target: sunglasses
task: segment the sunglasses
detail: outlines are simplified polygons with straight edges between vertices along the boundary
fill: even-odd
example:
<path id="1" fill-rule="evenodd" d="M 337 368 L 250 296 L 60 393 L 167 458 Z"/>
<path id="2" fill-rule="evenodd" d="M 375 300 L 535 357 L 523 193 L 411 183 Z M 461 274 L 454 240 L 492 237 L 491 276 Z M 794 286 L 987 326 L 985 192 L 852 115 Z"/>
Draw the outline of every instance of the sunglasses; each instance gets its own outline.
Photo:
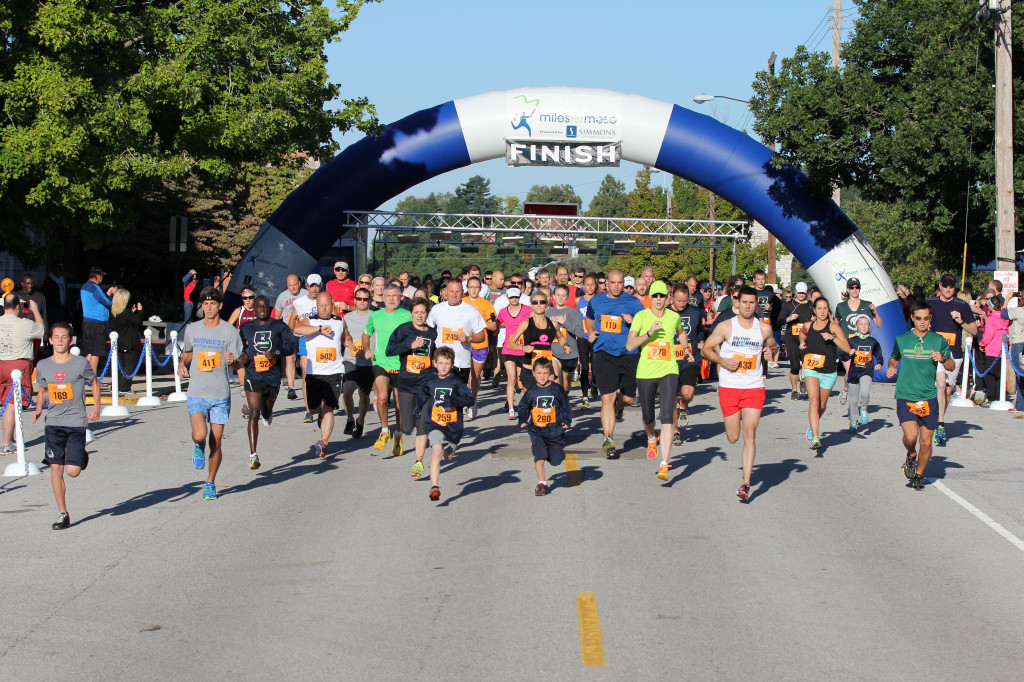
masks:
<path id="1" fill-rule="evenodd" d="M 333 271 L 348 271 L 348 269 L 346 268 L 337 267 L 333 269 L 335 270 Z"/>
<path id="2" fill-rule="evenodd" d="M 924 316 L 919 316 L 913 315 L 912 318 L 917 321 L 929 321 L 932 319 L 932 315 Z"/>
<path id="3" fill-rule="evenodd" d="M 484 278 L 485 283 L 486 282 L 488 282 L 492 281 L 492 277 L 488 276 Z"/>
<path id="4" fill-rule="evenodd" d="M 253 296 L 241 296 L 242 300 L 254 300 L 255 297 Z"/>
<path id="5" fill-rule="evenodd" d="M 371 299 L 368 297 L 355 297 L 354 301 L 368 301 Z"/>
<path id="6" fill-rule="evenodd" d="M 512 286 L 519 287 L 523 285 L 523 281 L 511 281 L 510 283 Z"/>
<path id="7" fill-rule="evenodd" d="M 658 293 L 656 294 L 651 294 L 651 298 L 667 298 L 667 294 Z"/>
<path id="8" fill-rule="evenodd" d="M 861 289 L 860 285 L 851 285 L 853 286 L 848 286 L 848 289 L 850 290 L 857 289 L 855 290 L 859 290 Z"/>
<path id="9" fill-rule="evenodd" d="M 544 300 L 534 300 L 530 302 L 534 305 L 547 305 L 548 302 Z"/>
<path id="10" fill-rule="evenodd" d="M 606 281 L 604 280 L 599 280 L 598 283 L 600 285 L 605 285 L 606 283 Z"/>
<path id="11" fill-rule="evenodd" d="M 367 280 L 360 280 L 359 283 L 361 285 L 367 285 L 367 286 L 371 285 L 371 281 Z"/>

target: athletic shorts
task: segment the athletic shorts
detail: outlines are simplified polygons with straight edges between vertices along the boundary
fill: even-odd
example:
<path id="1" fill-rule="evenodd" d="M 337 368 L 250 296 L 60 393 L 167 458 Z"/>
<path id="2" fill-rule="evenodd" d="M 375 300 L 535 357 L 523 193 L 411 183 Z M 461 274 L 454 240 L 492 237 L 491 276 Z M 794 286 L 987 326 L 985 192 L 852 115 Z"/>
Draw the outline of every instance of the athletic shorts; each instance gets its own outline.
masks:
<path id="1" fill-rule="evenodd" d="M 579 358 L 563 359 L 556 359 L 564 373 L 573 373 L 576 369 L 579 363 Z"/>
<path id="2" fill-rule="evenodd" d="M 674 414 L 675 400 L 678 390 L 678 374 L 670 374 L 656 379 L 637 378 L 636 382 L 641 410 L 643 423 L 650 424 L 655 421 L 655 396 L 659 399 L 660 408 L 658 416 L 662 424 L 674 424 Z"/>
<path id="3" fill-rule="evenodd" d="M 339 397 L 341 393 L 341 382 L 343 375 L 339 373 L 326 375 L 320 375 L 306 374 L 305 381 L 307 403 L 311 410 L 319 408 L 323 404 L 333 409 L 339 409 Z"/>
<path id="4" fill-rule="evenodd" d="M 454 367 L 452 372 L 461 379 L 468 384 L 470 373 L 471 371 L 469 367 L 463 368 L 458 367 Z"/>
<path id="5" fill-rule="evenodd" d="M 953 371 L 947 371 L 940 362 L 939 365 L 938 363 L 936 372 L 937 376 L 941 372 L 945 372 L 946 376 L 946 385 L 956 388 L 958 376 L 963 363 L 963 358 L 957 359 L 954 358 L 955 365 Z"/>
<path id="6" fill-rule="evenodd" d="M 528 367 L 522 366 L 519 375 L 519 379 L 523 386 L 525 391 L 536 385 L 536 381 L 532 371 L 532 367 Z"/>
<path id="7" fill-rule="evenodd" d="M 22 407 L 28 407 L 28 400 L 33 397 L 32 378 L 32 361 L 27 359 L 16 359 L 14 360 L 0 360 L 0 404 L 4 403 L 14 383 L 11 373 L 15 370 L 19 370 L 22 374 L 21 379 Z"/>
<path id="8" fill-rule="evenodd" d="M 790 374 L 796 376 L 800 373 L 802 362 L 802 357 L 799 345 L 798 337 L 794 337 L 787 335 L 785 341 L 785 345 L 790 366 Z"/>
<path id="9" fill-rule="evenodd" d="M 560 466 L 564 461 L 565 457 L 563 437 L 555 439 L 546 439 L 540 435 L 530 432 L 531 449 L 535 461 L 546 461 L 553 466 Z"/>
<path id="10" fill-rule="evenodd" d="M 187 397 L 187 404 L 189 415 L 196 414 L 202 414 L 209 424 L 216 424 L 223 425 L 227 423 L 230 412 L 230 406 L 231 402 L 230 397 L 222 399 L 211 399 Z"/>
<path id="11" fill-rule="evenodd" d="M 86 427 L 75 427 L 46 425 L 44 430 L 45 436 L 45 462 L 52 465 L 76 466 L 84 469 L 86 461 L 85 444 Z"/>
<path id="12" fill-rule="evenodd" d="M 479 363 L 484 363 L 487 359 L 489 351 L 489 347 L 481 348 L 480 349 L 474 348 L 471 349 L 471 356 L 473 361 Z"/>
<path id="13" fill-rule="evenodd" d="M 600 394 L 605 395 L 621 390 L 624 396 L 633 396 L 636 390 L 636 374 L 639 358 L 638 353 L 615 356 L 603 351 L 596 351 L 593 355 L 592 370 L 595 382 Z"/>
<path id="14" fill-rule="evenodd" d="M 821 373 L 812 369 L 804 368 L 803 372 L 804 379 L 813 378 L 818 380 L 820 389 L 831 390 L 836 384 L 838 376 L 838 372 L 828 373 Z"/>
<path id="15" fill-rule="evenodd" d="M 414 422 L 413 415 L 415 409 L 417 398 L 417 394 L 406 392 L 399 389 L 397 402 L 402 425 L 402 432 L 406 435 L 412 435 L 414 427 L 417 436 L 426 435 L 427 431 L 426 424 L 424 418 L 426 413 L 422 412 L 419 419 Z"/>
<path id="16" fill-rule="evenodd" d="M 502 352 L 501 355 L 501 359 L 502 363 L 507 362 L 511 362 L 518 366 L 522 366 L 524 359 L 525 355 L 513 355 Z"/>
<path id="17" fill-rule="evenodd" d="M 304 357 L 307 355 L 306 346 L 306 340 L 304 336 L 298 336 L 298 353 L 297 353 L 300 357 Z"/>
<path id="18" fill-rule="evenodd" d="M 388 391 L 397 389 L 397 383 L 399 370 L 387 370 L 377 365 L 373 365 L 372 370 L 375 383 L 378 377 L 386 377 L 388 381 Z"/>
<path id="19" fill-rule="evenodd" d="M 915 422 L 921 427 L 933 431 L 938 427 L 938 413 L 939 411 L 937 397 L 926 401 L 930 413 L 925 417 L 921 417 L 911 411 L 909 401 L 901 400 L 896 400 L 896 409 L 898 421 L 901 424 L 908 422 Z"/>
<path id="20" fill-rule="evenodd" d="M 728 417 L 738 412 L 742 409 L 751 409 L 762 410 L 765 402 L 765 387 L 740 389 L 736 388 L 719 387 L 718 392 L 720 404 L 724 417 Z"/>
<path id="21" fill-rule="evenodd" d="M 262 381 L 250 378 L 248 375 L 245 379 L 245 391 L 248 393 L 259 393 L 261 397 L 268 400 L 272 403 L 276 401 L 280 389 L 280 385 L 272 385 Z"/>
<path id="22" fill-rule="evenodd" d="M 435 445 L 449 445 L 454 449 L 457 444 L 451 442 L 446 439 L 443 431 L 437 430 L 430 430 L 428 434 L 428 445 L 432 447 Z"/>
<path id="23" fill-rule="evenodd" d="M 97 322 L 83 321 L 80 343 L 80 349 L 83 355 L 91 355 L 103 358 L 107 355 L 108 351 L 107 347 L 108 337 L 105 323 Z"/>
<path id="24" fill-rule="evenodd" d="M 678 377 L 680 378 L 678 382 L 680 387 L 685 386 L 695 387 L 698 384 L 700 368 L 697 364 L 684 369 L 680 369 Z"/>
<path id="25" fill-rule="evenodd" d="M 359 391 L 364 394 L 368 394 L 373 389 L 374 376 L 373 367 L 369 365 L 360 366 L 356 364 L 346 371 L 344 377 L 344 383 L 355 382 Z"/>

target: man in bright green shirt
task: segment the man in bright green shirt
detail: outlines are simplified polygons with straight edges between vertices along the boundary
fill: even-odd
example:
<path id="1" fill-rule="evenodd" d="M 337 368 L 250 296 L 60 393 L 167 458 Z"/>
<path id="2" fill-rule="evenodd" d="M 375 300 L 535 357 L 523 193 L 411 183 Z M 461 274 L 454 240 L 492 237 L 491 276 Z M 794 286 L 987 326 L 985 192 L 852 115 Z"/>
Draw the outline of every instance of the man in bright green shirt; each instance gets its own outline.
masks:
<path id="1" fill-rule="evenodd" d="M 362 346 L 365 358 L 373 361 L 374 387 L 378 412 L 382 426 L 380 434 L 374 445 L 374 450 L 383 450 L 392 437 L 388 425 L 388 406 L 389 398 L 393 398 L 397 407 L 397 381 L 401 362 L 399 356 L 387 356 L 386 351 L 391 334 L 401 325 L 412 320 L 411 312 L 399 307 L 401 292 L 399 285 L 389 285 L 384 292 L 385 307 L 372 313 L 369 318 L 362 339 Z M 401 430 L 400 415 L 396 410 L 396 426 Z M 369 345 L 372 334 L 376 336 L 374 346 Z M 394 449 L 398 450 L 397 440 Z"/>
<path id="2" fill-rule="evenodd" d="M 947 340 L 929 329 L 932 318 L 932 308 L 928 302 L 917 300 L 911 306 L 912 329 L 896 338 L 888 365 L 887 376 L 893 377 L 900 365 L 895 391 L 897 414 L 903 434 L 903 443 L 907 452 L 903 471 L 915 490 L 924 490 L 923 474 L 931 455 L 933 433 L 938 424 L 938 406 L 935 373 L 940 362 L 946 370 L 952 370 L 955 365 Z"/>

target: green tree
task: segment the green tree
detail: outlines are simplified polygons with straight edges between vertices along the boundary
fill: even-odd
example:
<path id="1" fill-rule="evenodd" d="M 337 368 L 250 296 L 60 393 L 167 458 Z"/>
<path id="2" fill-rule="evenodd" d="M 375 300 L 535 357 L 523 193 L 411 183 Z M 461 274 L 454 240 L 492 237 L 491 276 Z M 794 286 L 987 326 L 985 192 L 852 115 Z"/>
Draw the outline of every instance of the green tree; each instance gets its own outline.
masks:
<path id="1" fill-rule="evenodd" d="M 479 175 L 475 175 L 456 188 L 454 197 L 449 203 L 448 211 L 455 213 L 488 214 L 495 214 L 500 213 L 503 201 L 491 195 L 490 186 L 490 181 Z"/>
<path id="2" fill-rule="evenodd" d="M 0 7 L 0 160 L 0 236 L 6 248 L 29 262 L 37 255 L 24 235 L 29 229 L 44 239 L 79 237 L 87 248 L 118 240 L 120 234 L 138 224 L 149 199 L 159 199 L 168 187 L 191 186 L 197 196 L 235 196 L 256 166 L 282 164 L 290 153 L 305 152 L 318 159 L 329 158 L 338 146 L 331 134 L 355 127 L 370 133 L 378 128 L 373 107 L 364 99 L 338 100 L 340 87 L 328 80 L 324 45 L 346 32 L 365 2 L 341 0 L 333 13 L 318 0 L 187 0 L 146 3 L 64 0 L 39 3 L 6 1 Z"/>
<path id="3" fill-rule="evenodd" d="M 628 195 L 628 199 L 626 216 L 632 218 L 664 218 L 666 214 L 665 196 L 651 188 L 651 167 L 643 166 L 636 174 L 634 189 Z"/>
<path id="4" fill-rule="evenodd" d="M 529 191 L 526 198 L 526 202 L 559 203 L 581 204 L 582 201 L 571 185 L 567 184 L 549 186 L 545 185 L 534 185 Z"/>
<path id="5" fill-rule="evenodd" d="M 629 200 L 624 183 L 608 173 L 602 181 L 601 186 L 590 202 L 586 215 L 594 217 L 626 217 Z"/>

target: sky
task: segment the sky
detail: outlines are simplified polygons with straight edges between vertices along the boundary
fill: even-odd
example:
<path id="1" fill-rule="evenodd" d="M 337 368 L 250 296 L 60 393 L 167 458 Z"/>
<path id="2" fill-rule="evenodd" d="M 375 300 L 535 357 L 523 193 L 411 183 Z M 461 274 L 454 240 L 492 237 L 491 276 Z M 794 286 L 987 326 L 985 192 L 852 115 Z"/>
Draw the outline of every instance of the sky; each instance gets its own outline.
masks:
<path id="1" fill-rule="evenodd" d="M 826 0 L 788 0 L 784 2 L 736 0 L 732 3 L 648 0 L 627 3 L 604 0 L 519 0 L 515 2 L 432 0 L 387 0 L 365 6 L 340 42 L 327 46 L 329 76 L 341 86 L 341 98 L 367 97 L 376 107 L 381 123 L 391 123 L 417 111 L 451 100 L 497 90 L 544 86 L 590 87 L 637 94 L 685 106 L 712 116 L 736 129 L 751 130 L 747 105 L 726 100 L 695 104 L 692 96 L 701 93 L 748 99 L 756 71 L 765 70 L 770 53 L 778 53 L 777 69 L 800 43 L 824 52 L 830 50 L 832 1 Z M 639 165 L 624 161 L 619 168 L 512 168 L 501 159 L 479 163 L 430 179 L 380 207 L 388 211 L 403 196 L 452 191 L 475 174 L 490 179 L 493 196 L 515 195 L 522 201 L 533 185 L 572 184 L 585 208 L 609 171 L 632 189 Z M 843 1 L 843 39 L 856 17 L 852 0 Z M 361 134 L 336 135 L 342 149 L 362 138 Z M 664 174 L 654 175 L 653 184 L 671 184 Z"/>

